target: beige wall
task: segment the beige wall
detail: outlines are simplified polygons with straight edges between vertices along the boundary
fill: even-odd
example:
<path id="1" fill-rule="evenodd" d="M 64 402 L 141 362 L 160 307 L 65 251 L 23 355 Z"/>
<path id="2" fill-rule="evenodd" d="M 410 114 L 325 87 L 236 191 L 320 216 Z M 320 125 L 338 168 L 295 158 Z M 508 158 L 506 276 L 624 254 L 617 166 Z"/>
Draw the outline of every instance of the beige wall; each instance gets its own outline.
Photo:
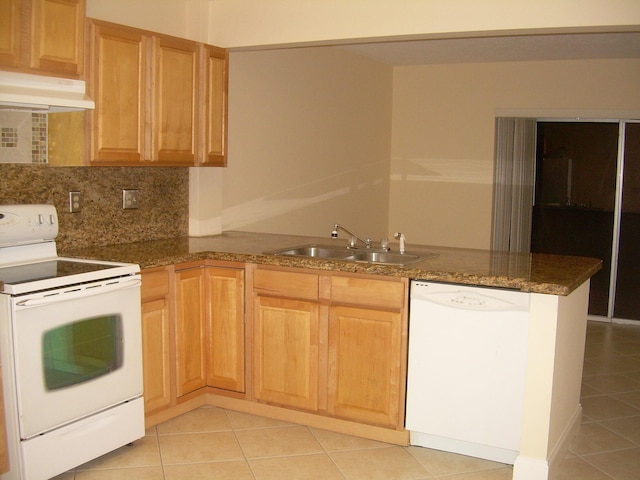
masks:
<path id="1" fill-rule="evenodd" d="M 460 36 L 486 35 L 494 33 L 568 31 L 619 30 L 640 25 L 640 3 L 636 0 L 563 0 L 559 2 L 532 0 L 485 0 L 481 2 L 474 0 L 337 0 L 311 1 L 287 0 L 87 0 L 87 15 L 92 17 L 207 42 L 228 48 L 319 42 L 351 41 L 355 39 Z"/>
<path id="2" fill-rule="evenodd" d="M 639 76 L 638 61 L 517 62 L 510 63 L 395 67 L 392 88 L 386 67 L 325 50 L 306 49 L 231 53 L 229 168 L 190 172 L 190 233 L 201 236 L 230 228 L 324 235 L 329 224 L 338 221 L 375 237 L 403 230 L 409 242 L 479 248 L 490 247 L 494 120 L 497 112 L 530 110 L 531 117 L 550 110 L 570 115 L 585 109 L 609 110 L 640 109 L 636 81 Z M 640 24 L 640 3 L 636 0 L 568 0 L 559 2 L 513 1 L 437 0 L 363 0 L 302 3 L 296 0 L 88 0 L 88 16 L 231 47 L 244 47 L 390 36 L 454 36 L 483 35 L 498 31 L 617 30 Z"/>
<path id="3" fill-rule="evenodd" d="M 405 231 L 410 242 L 461 247 L 490 248 L 494 143 L 494 125 L 496 114 L 507 110 L 562 115 L 573 112 L 579 115 L 593 115 L 606 110 L 610 115 L 627 110 L 640 110 L 640 90 L 637 83 L 640 76 L 640 60 L 596 60 L 590 61 L 516 62 L 478 64 L 396 67 L 394 74 L 393 120 L 390 202 L 390 227 Z"/>
<path id="4" fill-rule="evenodd" d="M 100 0 L 87 0 L 87 16 L 98 19 L 181 37 L 188 37 L 190 19 L 187 8 L 188 0 L 112 0 L 108 1 Z"/>
<path id="5" fill-rule="evenodd" d="M 211 25 L 215 27 L 212 36 L 213 42 L 228 48 L 299 43 L 388 37 L 393 38 L 441 36 L 462 36 L 530 30 L 539 31 L 572 31 L 591 30 L 595 27 L 615 28 L 640 25 L 640 3 L 636 0 L 563 0 L 559 1 L 513 0 L 333 0 L 312 1 L 290 0 L 211 0 Z"/>
<path id="6" fill-rule="evenodd" d="M 328 236 L 334 223 L 343 223 L 360 234 L 377 239 L 387 234 L 392 81 L 392 68 L 331 47 L 232 53 L 230 59 L 229 167 L 223 171 L 223 230 L 244 230 Z"/>

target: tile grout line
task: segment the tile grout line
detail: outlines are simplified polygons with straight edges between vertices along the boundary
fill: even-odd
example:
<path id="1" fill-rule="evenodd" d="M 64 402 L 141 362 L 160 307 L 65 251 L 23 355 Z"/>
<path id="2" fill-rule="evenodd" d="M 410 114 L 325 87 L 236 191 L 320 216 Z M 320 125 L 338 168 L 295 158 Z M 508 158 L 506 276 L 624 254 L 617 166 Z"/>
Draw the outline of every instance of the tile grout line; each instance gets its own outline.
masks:
<path id="1" fill-rule="evenodd" d="M 248 468 L 251 475 L 254 480 L 257 478 L 254 470 L 239 439 L 237 435 L 236 430 L 230 417 L 227 409 L 222 409 L 228 422 L 235 439 L 241 452 L 243 456 L 244 461 Z"/>

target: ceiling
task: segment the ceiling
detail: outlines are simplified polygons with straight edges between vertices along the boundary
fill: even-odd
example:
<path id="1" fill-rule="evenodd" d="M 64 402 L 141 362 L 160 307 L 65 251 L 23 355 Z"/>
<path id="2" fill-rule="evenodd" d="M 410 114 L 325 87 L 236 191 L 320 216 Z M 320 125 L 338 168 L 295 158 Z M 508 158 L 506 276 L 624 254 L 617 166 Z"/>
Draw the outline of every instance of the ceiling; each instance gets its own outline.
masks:
<path id="1" fill-rule="evenodd" d="M 640 32 L 621 32 L 619 33 L 600 33 L 533 35 L 438 39 L 387 42 L 344 45 L 340 48 L 368 57 L 383 63 L 396 66 L 410 65 L 522 61 L 551 60 L 640 58 Z"/>

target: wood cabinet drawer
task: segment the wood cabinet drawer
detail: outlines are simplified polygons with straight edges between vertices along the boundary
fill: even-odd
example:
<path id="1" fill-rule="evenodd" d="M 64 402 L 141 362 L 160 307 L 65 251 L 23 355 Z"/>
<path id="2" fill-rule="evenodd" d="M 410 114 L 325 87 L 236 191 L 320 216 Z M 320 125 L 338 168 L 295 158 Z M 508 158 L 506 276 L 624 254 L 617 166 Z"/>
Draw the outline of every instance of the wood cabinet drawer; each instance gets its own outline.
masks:
<path id="1" fill-rule="evenodd" d="M 403 307 L 405 300 L 405 289 L 402 281 L 372 279 L 343 276 L 331 276 L 329 281 L 330 283 L 330 297 L 332 302 L 336 302 L 350 304 L 354 304 L 387 308 L 399 309 Z"/>
<path id="2" fill-rule="evenodd" d="M 169 294 L 169 271 L 165 269 L 163 270 L 143 271 L 141 275 L 142 281 L 141 293 L 142 303 L 150 299 L 163 297 Z"/>
<path id="3" fill-rule="evenodd" d="M 278 296 L 316 300 L 318 299 L 318 275 L 314 274 L 293 272 L 289 271 L 281 271 L 257 269 L 254 274 L 254 292 L 274 296 Z"/>

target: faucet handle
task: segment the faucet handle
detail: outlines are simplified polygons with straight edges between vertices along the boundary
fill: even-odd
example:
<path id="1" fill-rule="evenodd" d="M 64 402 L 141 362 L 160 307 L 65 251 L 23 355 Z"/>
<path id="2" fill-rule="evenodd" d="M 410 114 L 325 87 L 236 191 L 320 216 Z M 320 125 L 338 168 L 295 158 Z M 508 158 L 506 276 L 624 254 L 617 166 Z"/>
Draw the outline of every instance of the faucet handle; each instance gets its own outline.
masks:
<path id="1" fill-rule="evenodd" d="M 406 239 L 404 234 L 399 232 L 394 233 L 394 238 L 399 239 L 399 250 L 401 254 L 405 253 L 405 247 Z"/>

